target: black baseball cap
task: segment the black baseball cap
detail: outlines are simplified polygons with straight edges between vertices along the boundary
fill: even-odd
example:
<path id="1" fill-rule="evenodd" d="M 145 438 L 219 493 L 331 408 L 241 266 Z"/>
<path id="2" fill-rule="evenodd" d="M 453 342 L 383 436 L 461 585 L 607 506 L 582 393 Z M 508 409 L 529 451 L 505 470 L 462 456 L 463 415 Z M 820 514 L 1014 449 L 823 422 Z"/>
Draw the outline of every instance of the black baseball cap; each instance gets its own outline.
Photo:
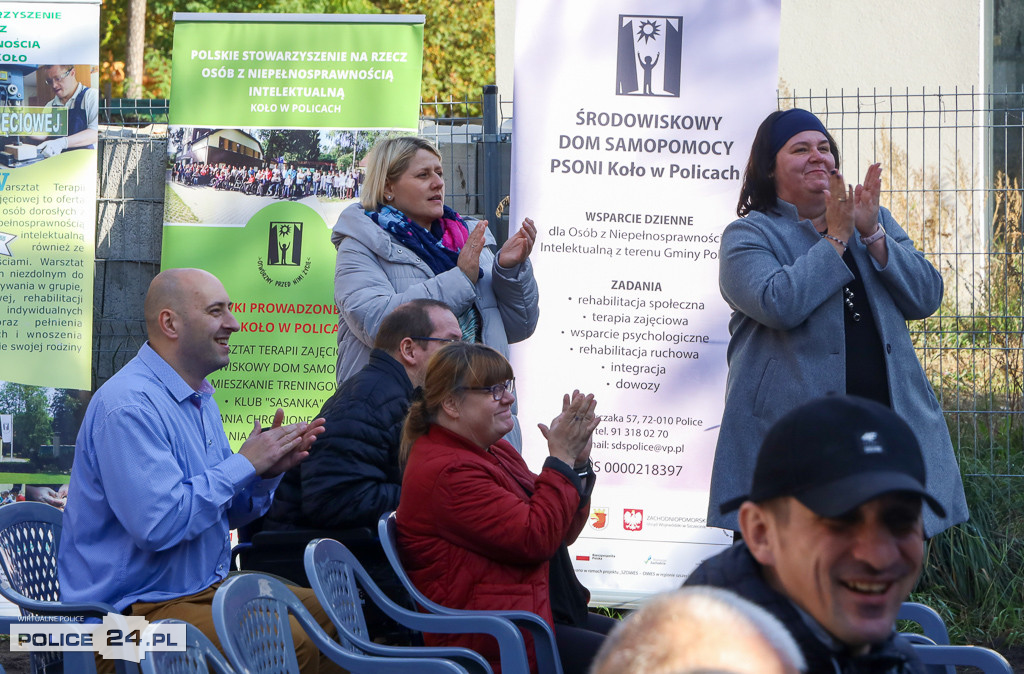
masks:
<path id="1" fill-rule="evenodd" d="M 749 494 L 723 503 L 720 510 L 724 514 L 736 509 L 746 500 L 758 503 L 782 496 L 792 496 L 821 517 L 836 517 L 882 495 L 894 492 L 918 494 L 940 518 L 945 516 L 944 508 L 926 490 L 925 468 L 918 441 L 908 424 L 889 408 L 876 402 L 853 396 L 830 396 L 809 402 L 787 413 L 772 426 L 761 445 Z"/>

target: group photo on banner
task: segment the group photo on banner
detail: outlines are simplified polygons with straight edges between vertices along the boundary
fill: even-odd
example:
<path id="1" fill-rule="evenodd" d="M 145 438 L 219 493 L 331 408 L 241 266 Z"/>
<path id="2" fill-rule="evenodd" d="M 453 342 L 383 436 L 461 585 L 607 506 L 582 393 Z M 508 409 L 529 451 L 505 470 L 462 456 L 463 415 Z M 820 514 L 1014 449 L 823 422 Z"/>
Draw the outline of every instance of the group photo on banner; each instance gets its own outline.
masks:
<path id="1" fill-rule="evenodd" d="M 91 389 L 95 231 L 99 94 L 99 2 L 0 3 L 5 15 L 3 60 L 0 64 L 0 419 L 4 428 L 0 448 L 0 504 L 28 499 L 63 507 L 74 450 L 75 436 Z"/>

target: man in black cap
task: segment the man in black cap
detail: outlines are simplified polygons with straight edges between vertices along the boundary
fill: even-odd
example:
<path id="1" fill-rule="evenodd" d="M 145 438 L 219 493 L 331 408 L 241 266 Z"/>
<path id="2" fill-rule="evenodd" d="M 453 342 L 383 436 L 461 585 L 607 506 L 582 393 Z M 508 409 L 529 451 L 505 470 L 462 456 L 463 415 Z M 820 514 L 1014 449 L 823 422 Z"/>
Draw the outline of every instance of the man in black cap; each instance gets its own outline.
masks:
<path id="1" fill-rule="evenodd" d="M 729 589 L 772 612 L 791 632 L 805 655 L 809 672 L 878 672 L 902 674 L 925 671 L 908 642 L 893 631 L 897 613 L 921 574 L 924 544 L 921 506 L 926 502 L 939 517 L 945 514 L 935 498 L 926 491 L 925 468 L 918 443 L 909 426 L 885 405 L 850 396 L 833 396 L 812 401 L 788 413 L 772 427 L 761 446 L 749 495 L 723 504 L 723 513 L 738 508 L 742 542 L 705 561 L 689 576 L 685 585 L 712 585 Z"/>

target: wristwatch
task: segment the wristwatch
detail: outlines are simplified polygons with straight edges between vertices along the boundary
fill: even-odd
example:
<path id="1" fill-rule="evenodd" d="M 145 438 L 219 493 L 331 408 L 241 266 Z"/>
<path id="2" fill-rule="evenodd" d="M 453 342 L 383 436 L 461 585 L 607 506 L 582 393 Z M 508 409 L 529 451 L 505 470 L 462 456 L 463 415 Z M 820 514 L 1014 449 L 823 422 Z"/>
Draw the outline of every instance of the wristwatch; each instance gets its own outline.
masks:
<path id="1" fill-rule="evenodd" d="M 879 221 L 877 230 L 869 236 L 859 238 L 866 247 L 871 244 L 886 236 L 886 233 L 881 223 Z"/>

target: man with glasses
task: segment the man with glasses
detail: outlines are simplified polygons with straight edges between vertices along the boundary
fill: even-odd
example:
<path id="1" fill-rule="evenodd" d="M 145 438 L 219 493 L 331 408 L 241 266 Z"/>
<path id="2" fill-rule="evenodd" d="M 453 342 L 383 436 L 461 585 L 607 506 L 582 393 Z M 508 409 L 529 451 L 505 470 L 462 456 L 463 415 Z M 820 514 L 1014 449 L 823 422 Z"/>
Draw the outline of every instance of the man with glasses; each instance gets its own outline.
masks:
<path id="1" fill-rule="evenodd" d="M 80 84 L 75 77 L 75 67 L 71 65 L 47 65 L 42 67 L 46 84 L 51 87 L 55 95 L 53 99 L 45 104 L 47 108 L 67 108 L 67 137 L 51 138 L 40 143 L 37 147 L 37 153 L 43 157 L 49 157 L 67 150 L 95 148 L 98 136 L 98 104 L 99 98 L 97 90 Z"/>
<path id="2" fill-rule="evenodd" d="M 398 453 L 405 416 L 416 388 L 422 385 L 430 356 L 446 344 L 462 340 L 462 333 L 457 318 L 445 303 L 428 299 L 417 299 L 399 306 L 381 323 L 368 364 L 346 381 L 324 405 L 319 415 L 325 418 L 325 431 L 312 446 L 309 459 L 287 473 L 279 489 L 264 528 L 275 530 L 300 528 L 341 529 L 375 526 L 380 515 L 397 508 L 401 484 Z"/>

